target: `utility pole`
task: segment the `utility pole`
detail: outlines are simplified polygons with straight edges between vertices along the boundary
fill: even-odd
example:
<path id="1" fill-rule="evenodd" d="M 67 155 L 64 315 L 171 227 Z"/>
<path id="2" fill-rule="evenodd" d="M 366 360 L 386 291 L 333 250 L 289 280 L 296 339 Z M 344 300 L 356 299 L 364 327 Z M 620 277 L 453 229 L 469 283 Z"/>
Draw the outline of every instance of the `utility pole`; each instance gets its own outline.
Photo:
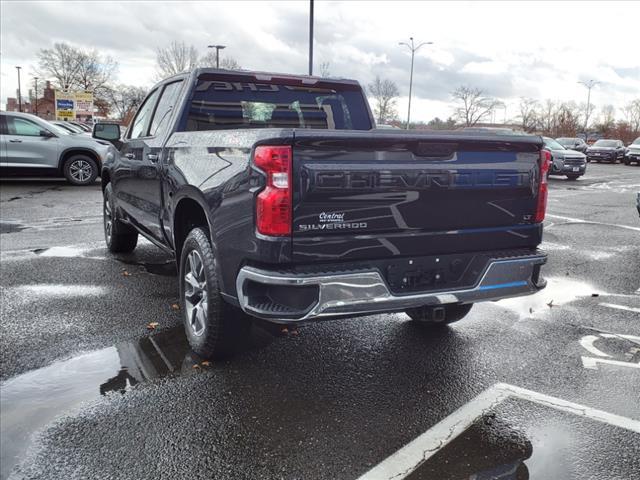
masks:
<path id="1" fill-rule="evenodd" d="M 409 89 L 408 110 L 406 127 L 407 131 L 409 129 L 411 109 L 412 88 L 413 72 L 414 60 L 415 52 L 424 45 L 429 45 L 434 43 L 432 42 L 423 42 L 417 46 L 415 46 L 413 37 L 410 37 L 411 44 L 404 42 L 400 42 L 399 45 L 403 45 L 408 47 L 411 52 L 410 84 Z"/>
<path id="2" fill-rule="evenodd" d="M 38 78 L 40 77 L 34 77 L 35 85 L 35 115 L 38 116 Z"/>
<path id="3" fill-rule="evenodd" d="M 219 51 L 227 47 L 223 45 L 208 45 L 208 48 L 215 48 L 216 54 L 216 67 L 218 70 L 219 66 Z"/>
<path id="4" fill-rule="evenodd" d="M 585 117 L 585 123 L 584 127 L 585 141 L 587 140 L 588 132 L 587 134 L 589 115 L 590 117 L 590 97 L 591 89 L 596 85 L 602 83 L 594 80 L 590 80 L 587 82 L 578 81 L 577 83 L 581 84 L 586 87 L 588 91 L 587 106 Z"/>
<path id="5" fill-rule="evenodd" d="M 20 73 L 21 68 L 20 66 L 16 66 L 18 77 L 18 100 L 19 112 L 22 112 L 21 90 Z"/>
<path id="6" fill-rule="evenodd" d="M 309 76 L 313 76 L 313 39 L 314 17 L 314 0 L 310 0 L 309 30 Z"/>

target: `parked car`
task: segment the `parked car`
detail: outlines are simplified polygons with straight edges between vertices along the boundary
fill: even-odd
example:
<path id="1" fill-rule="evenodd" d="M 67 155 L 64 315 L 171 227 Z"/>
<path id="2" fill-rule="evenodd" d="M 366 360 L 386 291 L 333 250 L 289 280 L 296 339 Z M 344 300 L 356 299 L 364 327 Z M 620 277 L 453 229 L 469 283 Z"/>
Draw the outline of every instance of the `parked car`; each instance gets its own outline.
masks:
<path id="1" fill-rule="evenodd" d="M 106 160 L 102 173 L 105 239 L 110 252 L 131 252 L 140 234 L 176 256 L 183 320 L 190 345 L 201 356 L 220 356 L 232 353 L 238 339 L 246 336 L 252 316 L 284 324 L 381 312 L 404 312 L 421 325 L 441 325 L 462 319 L 477 302 L 534 293 L 546 285 L 539 272 L 547 257 L 539 249 L 546 206 L 550 157 L 539 136 L 489 135 L 461 132 L 410 132 L 402 130 L 377 130 L 363 90 L 356 81 L 263 73 L 199 69 L 170 77 L 153 87 L 132 120 L 118 153 Z M 93 134 L 107 141 L 119 137 L 118 126 L 106 124 Z"/>
<path id="2" fill-rule="evenodd" d="M 68 122 L 80 128 L 84 131 L 90 133 L 92 132 L 92 127 L 89 126 L 83 123 L 75 121 L 70 121 L 72 122 Z"/>
<path id="3" fill-rule="evenodd" d="M 62 176 L 75 185 L 87 185 L 93 183 L 97 177 L 111 147 L 108 142 L 96 140 L 88 136 L 74 134 L 34 115 L 15 112 L 0 112 L 0 175 L 39 176 Z"/>
<path id="4" fill-rule="evenodd" d="M 87 133 L 84 130 L 77 126 L 69 122 L 59 121 L 51 121 L 50 123 L 68 131 L 69 133 L 76 134 L 83 134 Z"/>
<path id="5" fill-rule="evenodd" d="M 570 180 L 575 180 L 586 173 L 587 163 L 585 155 L 579 152 L 573 150 L 569 150 L 552 138 L 548 137 L 543 137 L 544 148 L 550 152 L 552 161 L 552 165 L 549 174 L 552 175 L 565 175 Z"/>
<path id="6" fill-rule="evenodd" d="M 640 165 L 640 136 L 634 140 L 634 142 L 627 147 L 625 155 L 624 162 L 626 165 L 630 165 L 633 161 Z"/>
<path id="7" fill-rule="evenodd" d="M 625 146 L 621 140 L 607 139 L 600 139 L 587 149 L 587 156 L 591 162 L 591 160 L 598 162 L 603 161 L 614 163 L 624 160 L 625 152 Z"/>
<path id="8" fill-rule="evenodd" d="M 584 140 L 580 138 L 572 137 L 562 137 L 556 139 L 557 142 L 567 149 L 572 150 L 578 151 L 582 153 L 586 153 L 588 146 Z"/>

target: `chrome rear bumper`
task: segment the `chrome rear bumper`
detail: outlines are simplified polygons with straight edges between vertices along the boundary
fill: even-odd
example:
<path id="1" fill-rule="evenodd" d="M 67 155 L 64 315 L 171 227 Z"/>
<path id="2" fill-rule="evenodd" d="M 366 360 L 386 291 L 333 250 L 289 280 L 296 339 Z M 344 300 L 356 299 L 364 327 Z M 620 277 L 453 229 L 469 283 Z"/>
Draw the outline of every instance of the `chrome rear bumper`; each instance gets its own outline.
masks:
<path id="1" fill-rule="evenodd" d="M 424 292 L 406 295 L 394 295 L 389 288 L 378 270 L 348 273 L 314 274 L 304 275 L 264 270 L 248 266 L 243 267 L 238 274 L 236 284 L 239 302 L 242 309 L 250 315 L 283 323 L 292 323 L 326 317 L 344 316 L 383 312 L 402 311 L 412 307 L 458 303 L 471 303 L 532 294 L 545 287 L 546 283 L 539 275 L 540 266 L 546 263 L 546 255 L 540 252 L 532 256 L 491 260 L 475 286 L 471 288 L 445 291 Z M 293 287 L 316 286 L 317 290 L 312 303 L 302 311 L 278 310 L 253 301 L 246 287 L 248 282 L 266 286 L 272 285 Z M 295 288 L 291 288 L 291 294 L 295 296 Z"/>

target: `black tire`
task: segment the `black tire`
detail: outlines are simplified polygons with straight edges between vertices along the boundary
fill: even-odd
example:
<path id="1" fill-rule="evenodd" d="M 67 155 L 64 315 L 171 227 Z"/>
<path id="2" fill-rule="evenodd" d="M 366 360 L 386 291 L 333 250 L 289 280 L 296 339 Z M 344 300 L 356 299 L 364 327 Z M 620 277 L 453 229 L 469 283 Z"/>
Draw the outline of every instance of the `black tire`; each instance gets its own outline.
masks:
<path id="1" fill-rule="evenodd" d="M 631 161 L 629 159 L 625 158 L 624 160 L 624 164 L 626 165 L 630 165 L 631 163 Z"/>
<path id="2" fill-rule="evenodd" d="M 241 310 L 227 303 L 222 297 L 219 287 L 217 258 L 208 236 L 202 228 L 195 227 L 188 235 L 184 243 L 180 258 L 179 276 L 181 305 L 186 336 L 193 351 L 204 358 L 225 358 L 237 353 L 249 336 L 251 327 L 251 318 Z M 191 281 L 187 280 L 187 274 L 191 275 Z M 204 286 L 200 280 L 204 280 Z"/>
<path id="3" fill-rule="evenodd" d="M 567 175 L 567 179 L 570 181 L 574 181 L 578 179 L 581 176 L 579 175 Z"/>
<path id="4" fill-rule="evenodd" d="M 440 319 L 436 319 L 434 315 L 438 307 L 430 306 L 426 306 L 408 309 L 405 313 L 416 323 L 431 326 L 443 326 L 460 320 L 466 316 L 472 308 L 473 304 L 452 304 L 442 306 L 444 309 L 444 316 Z"/>
<path id="5" fill-rule="evenodd" d="M 94 159 L 85 154 L 78 154 L 72 156 L 66 160 L 63 166 L 63 173 L 68 182 L 77 186 L 84 186 L 93 184 L 98 176 L 98 166 Z"/>
<path id="6" fill-rule="evenodd" d="M 117 211 L 115 208 L 111 183 L 106 185 L 103 194 L 103 224 L 105 239 L 108 250 L 113 253 L 128 253 L 134 250 L 137 244 L 138 238 L 138 233 L 134 228 L 120 221 L 117 217 Z"/>

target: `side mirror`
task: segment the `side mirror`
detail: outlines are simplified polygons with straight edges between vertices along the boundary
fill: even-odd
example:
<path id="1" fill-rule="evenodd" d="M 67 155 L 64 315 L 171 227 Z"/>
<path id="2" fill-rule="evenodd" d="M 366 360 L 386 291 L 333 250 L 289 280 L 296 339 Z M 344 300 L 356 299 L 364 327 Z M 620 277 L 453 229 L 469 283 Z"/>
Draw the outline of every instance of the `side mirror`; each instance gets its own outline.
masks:
<path id="1" fill-rule="evenodd" d="M 53 133 L 47 130 L 43 129 L 42 128 L 39 132 L 39 136 L 47 138 L 50 138 L 55 136 Z"/>
<path id="2" fill-rule="evenodd" d="M 115 123 L 98 123 L 94 125 L 92 135 L 93 138 L 104 140 L 112 143 L 116 142 L 120 140 L 120 125 Z"/>

